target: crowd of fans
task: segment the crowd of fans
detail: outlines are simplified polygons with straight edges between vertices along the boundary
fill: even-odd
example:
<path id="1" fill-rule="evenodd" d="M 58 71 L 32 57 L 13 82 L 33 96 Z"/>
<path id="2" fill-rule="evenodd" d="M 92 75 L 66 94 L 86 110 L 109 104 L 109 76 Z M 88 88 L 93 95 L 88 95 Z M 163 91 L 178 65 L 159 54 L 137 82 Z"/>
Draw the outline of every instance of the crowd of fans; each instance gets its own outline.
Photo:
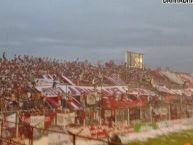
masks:
<path id="1" fill-rule="evenodd" d="M 160 83 L 170 86 L 174 84 L 169 81 L 161 76 L 159 76 L 156 72 L 149 69 L 141 70 L 133 70 L 135 69 L 126 70 L 125 64 L 115 64 L 113 60 L 102 64 L 93 65 L 86 60 L 84 61 L 74 60 L 76 61 L 60 61 L 55 59 L 51 59 L 47 57 L 43 57 L 39 58 L 31 56 L 17 56 L 15 55 L 13 59 L 8 59 L 3 52 L 3 56 L 0 60 L 0 97 L 1 95 L 0 104 L 0 109 L 9 110 L 10 106 L 15 108 L 16 107 L 24 107 L 24 109 L 35 107 L 31 102 L 35 101 L 40 102 L 34 104 L 40 104 L 45 101 L 44 96 L 33 89 L 35 85 L 35 78 L 42 78 L 43 75 L 47 75 L 54 80 L 57 80 L 62 83 L 64 80 L 63 75 L 65 76 L 75 84 L 78 85 L 90 86 L 95 85 L 116 85 L 115 81 L 119 82 L 118 81 L 125 85 L 126 83 L 130 88 L 135 87 L 147 88 L 151 90 L 151 79 L 158 79 Z M 22 100 L 29 101 L 29 105 L 22 105 L 28 103 L 22 103 Z M 45 107 L 42 105 L 37 105 L 39 109 Z"/>
<path id="2" fill-rule="evenodd" d="M 128 85 L 129 88 L 143 88 L 155 91 L 151 84 L 153 80 L 162 85 L 164 85 L 170 88 L 180 88 L 185 87 L 177 84 L 170 81 L 165 77 L 160 75 L 159 70 L 155 70 L 145 69 L 144 70 L 132 69 L 127 70 L 125 64 L 117 64 L 111 61 L 101 64 L 94 65 L 88 62 L 87 60 L 83 61 L 76 60 L 74 61 L 60 61 L 56 59 L 51 59 L 47 57 L 20 56 L 15 55 L 13 59 L 8 59 L 4 52 L 0 62 L 0 111 L 7 111 L 19 109 L 22 110 L 30 110 L 35 112 L 30 112 L 30 114 L 40 114 L 44 113 L 51 108 L 50 104 L 46 100 L 45 96 L 39 92 L 35 89 L 36 83 L 36 78 L 42 78 L 46 75 L 53 80 L 53 88 L 55 88 L 57 84 L 56 82 L 67 83 L 63 76 L 67 77 L 70 80 L 76 85 L 90 86 L 111 85 Z M 128 95 L 127 92 L 124 94 L 116 94 L 112 96 L 118 100 L 135 100 L 136 98 Z M 82 107 L 84 108 L 86 104 L 86 95 L 83 91 L 79 100 Z M 60 104 L 64 107 L 66 107 L 66 102 L 61 98 L 58 99 L 61 100 Z M 67 93 L 68 99 L 72 99 L 71 93 Z"/>

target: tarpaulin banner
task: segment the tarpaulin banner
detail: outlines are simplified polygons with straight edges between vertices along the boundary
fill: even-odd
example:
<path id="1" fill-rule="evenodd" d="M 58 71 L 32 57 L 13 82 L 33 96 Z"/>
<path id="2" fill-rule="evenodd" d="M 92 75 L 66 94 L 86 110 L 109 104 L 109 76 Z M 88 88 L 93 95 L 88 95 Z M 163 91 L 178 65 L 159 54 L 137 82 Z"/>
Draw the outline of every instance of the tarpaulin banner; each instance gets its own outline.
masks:
<path id="1" fill-rule="evenodd" d="M 76 115 L 75 112 L 71 112 L 73 113 L 57 113 L 57 125 L 61 126 L 65 126 L 72 123 L 75 123 L 75 119 Z"/>
<path id="2" fill-rule="evenodd" d="M 12 113 L 14 114 L 8 115 L 6 118 L 7 123 L 8 121 L 7 126 L 8 127 L 12 128 L 16 127 L 16 113 Z"/>
<path id="3" fill-rule="evenodd" d="M 30 124 L 31 126 L 35 126 L 39 128 L 44 128 L 44 126 L 45 116 L 31 116 L 30 119 Z"/>
<path id="4" fill-rule="evenodd" d="M 87 104 L 90 105 L 94 105 L 96 103 L 96 99 L 94 95 L 94 94 L 89 93 L 87 96 Z"/>

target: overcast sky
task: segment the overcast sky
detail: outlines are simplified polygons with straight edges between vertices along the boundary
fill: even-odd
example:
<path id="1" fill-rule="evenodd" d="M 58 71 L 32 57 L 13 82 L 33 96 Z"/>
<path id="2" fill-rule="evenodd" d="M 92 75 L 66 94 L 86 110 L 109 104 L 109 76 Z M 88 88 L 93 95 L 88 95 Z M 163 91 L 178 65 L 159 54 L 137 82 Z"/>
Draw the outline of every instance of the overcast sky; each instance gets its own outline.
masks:
<path id="1" fill-rule="evenodd" d="M 162 0 L 67 0 L 0 0 L 0 53 L 6 49 L 7 55 L 12 56 L 15 54 L 25 54 L 39 56 L 47 56 L 62 59 L 88 59 L 94 62 L 101 60 L 113 59 L 120 62 L 123 58 L 125 50 L 141 52 L 145 54 L 145 65 L 153 67 L 159 66 L 164 67 L 168 66 L 176 70 L 183 71 L 193 72 L 193 5 L 186 5 L 178 4 L 176 5 L 162 4 Z"/>

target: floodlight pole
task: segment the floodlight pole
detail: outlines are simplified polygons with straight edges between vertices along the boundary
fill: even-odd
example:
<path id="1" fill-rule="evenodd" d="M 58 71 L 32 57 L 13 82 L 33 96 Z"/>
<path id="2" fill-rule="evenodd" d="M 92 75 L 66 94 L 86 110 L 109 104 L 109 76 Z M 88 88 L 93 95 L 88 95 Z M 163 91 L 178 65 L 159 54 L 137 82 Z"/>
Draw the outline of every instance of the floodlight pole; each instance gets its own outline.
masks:
<path id="1" fill-rule="evenodd" d="M 128 84 L 128 65 L 126 61 L 125 66 L 125 76 L 126 84 Z"/>
<path id="2" fill-rule="evenodd" d="M 126 79 L 125 77 L 127 88 L 127 95 L 126 93 L 128 99 L 129 86 L 128 77 L 128 62 L 127 60 L 125 63 L 125 75 Z M 128 108 L 128 114 L 127 123 L 129 126 L 130 122 L 130 108 Z M 126 57 L 128 61 L 127 55 L 128 55 L 128 51 L 127 50 Z"/>
<path id="3" fill-rule="evenodd" d="M 101 125 L 102 124 L 101 120 L 103 120 L 101 118 L 102 114 L 101 116 L 102 112 L 102 91 L 103 81 L 103 77 L 102 75 L 101 82 L 101 88 L 100 93 L 99 106 L 99 124 Z"/>

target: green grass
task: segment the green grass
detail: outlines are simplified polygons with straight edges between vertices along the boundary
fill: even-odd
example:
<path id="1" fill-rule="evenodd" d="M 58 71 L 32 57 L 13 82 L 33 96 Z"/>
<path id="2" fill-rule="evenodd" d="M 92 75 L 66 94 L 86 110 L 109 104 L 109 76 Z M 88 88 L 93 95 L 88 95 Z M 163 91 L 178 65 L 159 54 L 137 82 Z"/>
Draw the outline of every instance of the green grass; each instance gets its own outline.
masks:
<path id="1" fill-rule="evenodd" d="M 129 143 L 128 145 L 184 145 L 186 143 L 193 143 L 193 130 L 187 130 L 189 131 L 185 131 L 177 133 L 173 133 L 166 136 L 161 136 L 157 138 L 151 139 L 150 139 L 147 141 L 146 142 L 142 142 L 138 141 Z"/>

